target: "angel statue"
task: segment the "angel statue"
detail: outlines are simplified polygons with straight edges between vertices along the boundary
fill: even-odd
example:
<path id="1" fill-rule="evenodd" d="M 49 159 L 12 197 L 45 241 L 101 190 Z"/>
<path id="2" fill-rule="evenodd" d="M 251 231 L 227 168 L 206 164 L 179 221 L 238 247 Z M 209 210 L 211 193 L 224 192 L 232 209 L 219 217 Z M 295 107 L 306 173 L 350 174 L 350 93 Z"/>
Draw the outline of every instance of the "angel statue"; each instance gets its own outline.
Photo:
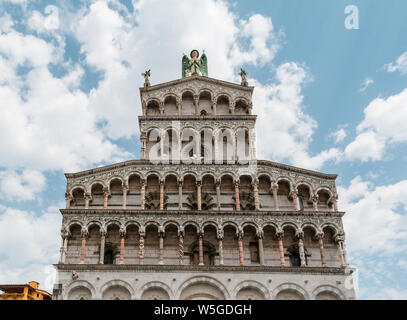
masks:
<path id="1" fill-rule="evenodd" d="M 182 60 L 182 77 L 188 77 L 192 75 L 208 76 L 207 58 L 204 51 L 200 59 L 199 56 L 199 51 L 195 49 L 191 51 L 190 55 L 191 59 L 189 59 L 184 53 Z"/>
<path id="2" fill-rule="evenodd" d="M 241 67 L 241 70 L 239 74 L 241 77 L 241 85 L 244 86 L 248 86 L 247 77 L 247 72 L 243 69 Z"/>
<path id="3" fill-rule="evenodd" d="M 146 87 L 150 86 L 150 81 L 149 81 L 151 74 L 151 69 L 148 70 L 141 74 L 145 79 L 144 86 Z"/>

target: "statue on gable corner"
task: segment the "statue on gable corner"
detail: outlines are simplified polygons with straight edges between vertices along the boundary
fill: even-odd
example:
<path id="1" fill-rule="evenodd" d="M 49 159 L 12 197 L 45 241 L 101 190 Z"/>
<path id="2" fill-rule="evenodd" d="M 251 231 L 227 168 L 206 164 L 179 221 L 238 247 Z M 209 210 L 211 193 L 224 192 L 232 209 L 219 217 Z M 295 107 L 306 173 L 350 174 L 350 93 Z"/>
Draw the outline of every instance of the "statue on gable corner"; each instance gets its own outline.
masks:
<path id="1" fill-rule="evenodd" d="M 191 59 L 185 54 L 183 55 L 182 62 L 182 76 L 183 78 L 188 77 L 192 75 L 208 76 L 208 71 L 207 58 L 204 52 L 200 58 L 199 55 L 199 51 L 195 49 L 193 49 L 190 54 Z"/>

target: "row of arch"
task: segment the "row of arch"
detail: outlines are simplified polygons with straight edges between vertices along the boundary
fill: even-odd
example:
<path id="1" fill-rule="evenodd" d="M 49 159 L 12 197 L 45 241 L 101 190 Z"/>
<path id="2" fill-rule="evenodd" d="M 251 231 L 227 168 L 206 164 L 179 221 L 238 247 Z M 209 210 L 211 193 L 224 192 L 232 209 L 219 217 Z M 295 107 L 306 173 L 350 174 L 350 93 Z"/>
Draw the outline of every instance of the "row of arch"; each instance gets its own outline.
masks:
<path id="1" fill-rule="evenodd" d="M 148 221 L 142 226 L 136 221 L 130 220 L 123 224 L 115 220 L 102 224 L 98 221 L 91 221 L 86 224 L 73 220 L 62 228 L 62 242 L 60 263 L 65 263 L 68 255 L 68 263 L 107 264 L 158 264 L 182 265 L 186 264 L 197 265 L 275 265 L 300 267 L 311 266 L 321 266 L 345 267 L 347 262 L 343 230 L 331 223 L 325 223 L 319 226 L 310 221 L 298 226 L 293 222 L 288 222 L 278 225 L 272 222 L 267 222 L 260 226 L 252 222 L 248 221 L 239 225 L 233 221 L 225 221 L 221 226 L 213 221 L 207 221 L 200 225 L 194 221 L 187 221 L 182 224 L 176 221 L 169 220 L 162 225 L 155 221 Z"/>
<path id="2" fill-rule="evenodd" d="M 125 176 L 113 176 L 107 181 L 95 179 L 88 184 L 76 184 L 69 188 L 66 193 L 67 203 L 67 208 L 91 207 L 148 209 L 161 210 L 288 210 L 332 210 L 337 211 L 337 195 L 327 186 L 320 186 L 315 188 L 309 183 L 305 181 L 294 182 L 291 178 L 283 176 L 273 179 L 268 173 L 260 173 L 255 177 L 250 174 L 242 174 L 237 178 L 233 173 L 225 172 L 217 176 L 209 171 L 198 176 L 195 172 L 185 172 L 181 175 L 175 172 L 168 172 L 162 175 L 154 170 L 145 174 L 138 172 L 132 172 Z"/>
<path id="3" fill-rule="evenodd" d="M 240 126 L 232 130 L 226 127 L 212 128 L 207 126 L 197 129 L 188 126 L 180 129 L 172 127 L 164 129 L 156 127 L 149 127 L 141 137 L 142 148 L 141 159 L 159 160 L 188 161 L 191 157 L 195 155 L 202 158 L 202 163 L 221 163 L 225 162 L 230 163 L 237 161 L 241 163 L 256 159 L 254 147 L 254 130 L 250 129 L 245 126 Z"/>
<path id="4" fill-rule="evenodd" d="M 189 89 L 185 89 L 179 96 L 173 93 L 170 93 L 166 95 L 161 99 L 153 97 L 143 102 L 143 115 L 147 116 L 154 115 L 198 115 L 202 116 L 215 115 L 227 115 L 231 114 L 238 115 L 246 115 L 251 114 L 252 110 L 251 102 L 244 97 L 240 97 L 232 98 L 228 93 L 220 93 L 216 95 L 209 89 L 202 89 L 198 94 Z"/>
<path id="5" fill-rule="evenodd" d="M 78 280 L 71 282 L 65 290 L 64 299 L 69 300 L 89 300 L 93 299 L 114 300 L 185 300 L 201 299 L 222 300 L 232 299 L 245 300 L 326 300 L 345 300 L 346 297 L 341 290 L 334 286 L 328 284 L 320 285 L 311 291 L 310 293 L 298 284 L 290 282 L 281 284 L 274 289 L 270 290 L 263 284 L 258 281 L 252 280 L 246 280 L 239 283 L 230 290 L 218 280 L 212 277 L 204 276 L 196 276 L 184 281 L 176 290 L 172 290 L 170 286 L 160 281 L 152 281 L 141 286 L 139 290 L 135 290 L 128 282 L 117 279 L 109 281 L 102 285 L 98 292 L 90 282 L 83 280 Z"/>

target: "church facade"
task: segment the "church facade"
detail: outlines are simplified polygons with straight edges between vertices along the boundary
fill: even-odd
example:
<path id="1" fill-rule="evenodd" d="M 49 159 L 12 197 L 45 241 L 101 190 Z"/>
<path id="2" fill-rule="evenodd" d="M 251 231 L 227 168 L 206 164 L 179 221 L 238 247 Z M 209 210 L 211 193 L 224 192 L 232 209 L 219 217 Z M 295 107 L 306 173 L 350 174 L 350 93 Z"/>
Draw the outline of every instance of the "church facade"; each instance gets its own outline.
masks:
<path id="1" fill-rule="evenodd" d="M 141 146 L 141 159 L 118 163 L 81 172 L 67 174 L 66 209 L 61 209 L 62 217 L 60 261 L 55 266 L 57 273 L 53 294 L 54 299 L 334 299 L 356 299 L 351 275 L 354 269 L 348 267 L 342 218 L 344 214 L 337 207 L 336 175 L 317 172 L 268 161 L 256 159 L 255 129 L 256 115 L 252 115 L 252 95 L 254 88 L 247 85 L 246 71 L 241 70 L 242 81 L 240 85 L 208 77 L 206 56 L 199 57 L 198 50 L 192 50 L 191 58 L 183 57 L 183 78 L 173 81 L 152 86 L 149 80 L 151 72 L 146 70 L 144 87 L 140 88 L 142 114 L 139 118 Z"/>

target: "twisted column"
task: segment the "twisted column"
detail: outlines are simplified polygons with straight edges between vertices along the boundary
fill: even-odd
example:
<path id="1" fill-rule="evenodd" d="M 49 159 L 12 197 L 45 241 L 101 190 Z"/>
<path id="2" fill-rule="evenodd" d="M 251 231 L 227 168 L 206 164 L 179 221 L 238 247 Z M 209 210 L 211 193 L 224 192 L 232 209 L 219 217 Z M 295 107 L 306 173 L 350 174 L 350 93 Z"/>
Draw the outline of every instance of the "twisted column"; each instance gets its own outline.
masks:
<path id="1" fill-rule="evenodd" d="M 296 235 L 297 239 L 298 237 L 299 256 L 300 254 L 301 267 L 302 267 L 306 266 L 305 253 L 304 249 L 303 240 L 304 235 L 303 231 L 298 231 Z"/>
<path id="2" fill-rule="evenodd" d="M 259 194 L 258 189 L 258 183 L 257 179 L 253 182 L 252 187 L 253 185 L 254 200 L 255 204 L 255 208 L 256 210 L 260 210 Z"/>
<path id="3" fill-rule="evenodd" d="M 278 185 L 277 183 L 273 183 L 271 187 L 273 196 L 274 206 L 274 210 L 277 211 L 279 210 L 278 200 L 277 193 L 278 189 Z"/>
<path id="4" fill-rule="evenodd" d="M 262 230 L 258 230 L 256 235 L 257 235 L 258 240 L 259 258 L 260 262 L 259 260 L 261 266 L 264 266 L 264 252 L 263 243 L 264 231 Z"/>
<path id="5" fill-rule="evenodd" d="M 220 211 L 221 207 L 221 201 L 220 184 L 220 180 L 217 180 L 216 182 L 216 186 L 217 202 L 217 210 Z"/>
<path id="6" fill-rule="evenodd" d="M 145 195 L 146 185 L 146 181 L 145 179 L 141 179 L 141 208 L 143 211 L 145 208 Z"/>
<path id="7" fill-rule="evenodd" d="M 121 226 L 119 231 L 120 239 L 120 257 L 119 264 L 123 264 L 124 262 L 124 247 L 125 243 L 124 242 L 125 240 L 126 230 L 124 226 Z"/>
<path id="8" fill-rule="evenodd" d="M 240 201 L 239 186 L 239 182 L 237 181 L 235 181 L 235 197 L 236 207 L 236 211 L 240 211 Z"/>
<path id="9" fill-rule="evenodd" d="M 320 249 L 321 263 L 323 267 L 327 267 L 325 256 L 323 241 L 324 237 L 324 233 L 322 231 L 318 233 L 317 233 L 315 237 L 318 240 Z"/>
<path id="10" fill-rule="evenodd" d="M 179 263 L 180 265 L 184 265 L 184 232 L 183 228 L 178 231 L 179 246 L 178 255 L 179 259 Z"/>
<path id="11" fill-rule="evenodd" d="M 223 249 L 223 245 L 224 233 L 223 229 L 218 229 L 217 234 L 218 243 L 219 251 L 219 265 L 222 266 L 224 265 Z"/>
<path id="12" fill-rule="evenodd" d="M 145 235 L 146 235 L 144 227 L 142 226 L 139 231 L 140 240 L 139 241 L 139 261 L 140 265 L 143 265 L 144 259 L 144 245 Z"/>
<path id="13" fill-rule="evenodd" d="M 280 262 L 281 266 L 285 266 L 284 250 L 283 245 L 284 231 L 282 230 L 278 230 L 276 233 L 276 234 L 278 241 L 279 250 Z"/>
<path id="14" fill-rule="evenodd" d="M 241 229 L 237 231 L 238 243 L 239 260 L 240 266 L 243 266 L 244 264 L 244 260 L 243 243 L 243 237 L 244 233 L 242 229 Z"/>

